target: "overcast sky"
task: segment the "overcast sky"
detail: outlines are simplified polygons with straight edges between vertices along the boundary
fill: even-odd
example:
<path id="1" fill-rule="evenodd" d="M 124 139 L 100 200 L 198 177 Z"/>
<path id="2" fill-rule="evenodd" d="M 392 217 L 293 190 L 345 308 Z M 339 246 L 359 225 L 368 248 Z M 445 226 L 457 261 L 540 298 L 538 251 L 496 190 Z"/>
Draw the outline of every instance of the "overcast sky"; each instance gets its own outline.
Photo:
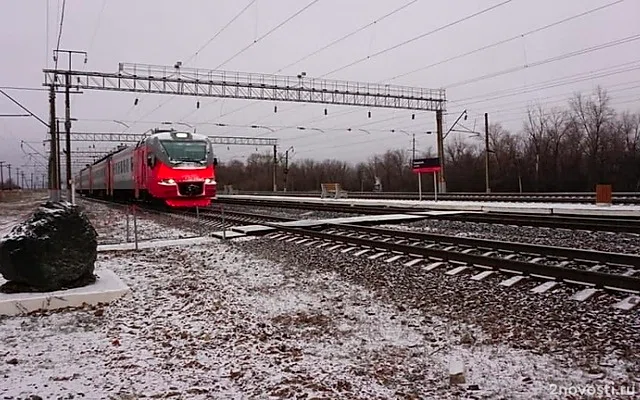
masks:
<path id="1" fill-rule="evenodd" d="M 465 123 L 468 128 L 483 129 L 483 114 L 488 111 L 491 122 L 500 122 L 511 131 L 520 131 L 527 106 L 538 104 L 548 107 L 564 105 L 574 91 L 591 92 L 598 83 L 607 89 L 617 110 L 640 111 L 640 35 L 639 15 L 640 1 L 592 0 L 454 0 L 450 1 L 404 0 L 187 0 L 182 2 L 161 0 L 66 0 L 60 48 L 88 51 L 88 62 L 84 65 L 82 56 L 73 56 L 73 68 L 115 73 L 120 62 L 167 65 L 183 60 L 183 67 L 262 73 L 296 75 L 304 70 L 309 77 L 391 83 L 420 87 L 447 89 L 446 131 L 465 107 L 470 117 Z M 278 103 L 278 112 L 274 114 L 274 102 L 203 98 L 199 109 L 195 109 L 196 98 L 97 91 L 88 91 L 72 98 L 73 131 L 142 132 L 164 121 L 180 121 L 197 126 L 197 132 L 233 136 L 277 137 L 283 150 L 293 145 L 295 158 L 336 158 L 355 162 L 390 148 L 411 149 L 411 136 L 390 129 L 416 133 L 418 149 L 435 148 L 435 136 L 423 133 L 435 130 L 435 112 L 420 112 L 411 120 L 412 111 L 285 103 Z M 0 0 L 0 49 L 0 87 L 42 88 L 44 67 L 53 67 L 52 50 L 56 47 L 63 1 Z M 33 118 L 0 117 L 0 159 L 15 165 L 27 164 L 20 139 L 42 151 L 47 128 Z M 3 89 L 43 119 L 48 122 L 47 92 Z M 216 153 L 222 161 L 245 156 L 256 148 L 220 146 Z M 284 129 L 274 133 L 264 129 L 214 127 L 217 122 L 243 126 L 258 124 L 278 129 L 284 126 L 303 126 L 326 131 Z M 24 112 L 0 94 L 0 115 Z M 631 37 L 626 43 L 563 58 L 570 53 Z M 546 29 L 526 34 L 539 28 L 608 4 L 612 5 Z M 497 7 L 431 34 L 426 34 L 493 6 Z M 57 95 L 57 116 L 64 117 L 64 95 Z M 326 45 L 356 31 L 353 35 L 317 53 Z M 73 148 L 86 149 L 91 143 L 74 143 Z M 463 57 L 456 57 L 484 47 L 488 48 Z M 67 68 L 67 59 L 60 60 L 59 68 Z M 95 144 L 99 148 L 111 148 L 113 144 Z M 535 64 L 558 56 L 557 61 Z M 380 52 L 407 41 L 393 50 Z M 112 120 L 124 122 L 129 128 Z"/>

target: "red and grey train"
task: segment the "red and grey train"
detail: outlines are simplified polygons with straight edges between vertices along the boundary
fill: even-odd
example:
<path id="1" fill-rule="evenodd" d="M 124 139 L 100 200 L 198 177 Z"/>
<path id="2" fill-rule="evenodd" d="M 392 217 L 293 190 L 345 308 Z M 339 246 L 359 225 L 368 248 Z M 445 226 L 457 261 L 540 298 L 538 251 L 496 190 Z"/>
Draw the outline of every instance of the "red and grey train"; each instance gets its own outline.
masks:
<path id="1" fill-rule="evenodd" d="M 155 129 L 134 146 L 122 147 L 81 170 L 75 178 L 76 191 L 84 195 L 120 199 L 132 199 L 140 201 L 161 202 L 171 207 L 204 207 L 210 205 L 211 199 L 215 198 L 217 186 L 215 172 L 217 160 L 214 156 L 212 143 L 206 136 L 193 133 L 170 130 Z"/>

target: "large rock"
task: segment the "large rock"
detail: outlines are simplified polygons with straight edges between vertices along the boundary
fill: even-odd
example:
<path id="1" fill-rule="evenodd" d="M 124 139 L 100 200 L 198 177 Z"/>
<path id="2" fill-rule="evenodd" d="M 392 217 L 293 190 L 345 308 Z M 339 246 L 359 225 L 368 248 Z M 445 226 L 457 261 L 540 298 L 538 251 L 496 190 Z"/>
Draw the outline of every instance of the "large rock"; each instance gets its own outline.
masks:
<path id="1" fill-rule="evenodd" d="M 84 286 L 95 282 L 94 267 L 97 256 L 97 233 L 86 216 L 80 211 L 78 207 L 67 202 L 47 202 L 39 207 L 31 218 L 16 227 L 0 241 L 0 273 L 8 282 L 0 288 L 1 292 L 45 292 Z"/>

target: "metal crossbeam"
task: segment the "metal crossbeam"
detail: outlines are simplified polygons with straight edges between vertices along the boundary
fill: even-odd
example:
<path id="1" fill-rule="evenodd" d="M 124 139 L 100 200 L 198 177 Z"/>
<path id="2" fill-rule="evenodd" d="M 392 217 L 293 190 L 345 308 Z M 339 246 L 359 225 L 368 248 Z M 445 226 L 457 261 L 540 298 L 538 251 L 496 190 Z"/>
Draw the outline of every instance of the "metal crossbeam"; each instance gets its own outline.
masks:
<path id="1" fill-rule="evenodd" d="M 236 145 L 266 146 L 274 146 L 278 144 L 278 139 L 270 138 L 237 137 L 213 136 L 208 136 L 211 140 L 213 144 Z"/>
<path id="2" fill-rule="evenodd" d="M 71 132 L 71 137 L 73 142 L 94 142 L 98 141 L 111 142 L 123 142 L 121 143 L 130 142 L 138 142 L 143 138 L 143 134 L 125 133 L 101 132 L 87 133 L 89 132 Z M 72 154 L 74 153 L 72 150 Z"/>
<path id="3" fill-rule="evenodd" d="M 94 142 L 96 141 L 129 143 L 140 141 L 144 136 L 143 134 L 108 132 L 71 132 L 71 137 L 74 142 Z M 278 139 L 274 138 L 246 137 L 209 136 L 213 144 L 234 145 L 269 146 L 273 146 L 278 145 Z M 72 155 L 83 154 L 97 154 L 97 151 L 92 152 L 82 151 L 72 151 Z M 106 154 L 106 152 L 102 152 L 99 154 Z"/>
<path id="4" fill-rule="evenodd" d="M 444 89 L 431 89 L 392 85 L 275 75 L 193 69 L 175 67 L 120 63 L 118 73 L 107 73 L 88 71 L 44 69 L 45 79 L 44 86 L 64 87 L 64 80 L 59 77 L 70 75 L 73 89 L 87 89 L 209 97 L 298 102 L 416 110 L 425 111 L 445 111 L 446 98 Z"/>

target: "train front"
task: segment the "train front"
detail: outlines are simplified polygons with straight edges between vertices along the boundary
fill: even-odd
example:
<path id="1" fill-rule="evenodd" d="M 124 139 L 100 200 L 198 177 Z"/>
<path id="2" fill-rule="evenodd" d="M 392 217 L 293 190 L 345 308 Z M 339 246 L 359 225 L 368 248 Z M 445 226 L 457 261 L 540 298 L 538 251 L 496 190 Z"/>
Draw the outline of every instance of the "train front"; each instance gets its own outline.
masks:
<path id="1" fill-rule="evenodd" d="M 172 131 L 154 134 L 150 141 L 150 153 L 157 153 L 158 159 L 151 175 L 151 183 L 149 187 L 152 197 L 163 200 L 168 206 L 189 208 L 209 206 L 212 198 L 216 196 L 215 166 L 217 165 L 217 160 L 214 156 L 211 142 L 206 136 L 185 132 Z"/>

